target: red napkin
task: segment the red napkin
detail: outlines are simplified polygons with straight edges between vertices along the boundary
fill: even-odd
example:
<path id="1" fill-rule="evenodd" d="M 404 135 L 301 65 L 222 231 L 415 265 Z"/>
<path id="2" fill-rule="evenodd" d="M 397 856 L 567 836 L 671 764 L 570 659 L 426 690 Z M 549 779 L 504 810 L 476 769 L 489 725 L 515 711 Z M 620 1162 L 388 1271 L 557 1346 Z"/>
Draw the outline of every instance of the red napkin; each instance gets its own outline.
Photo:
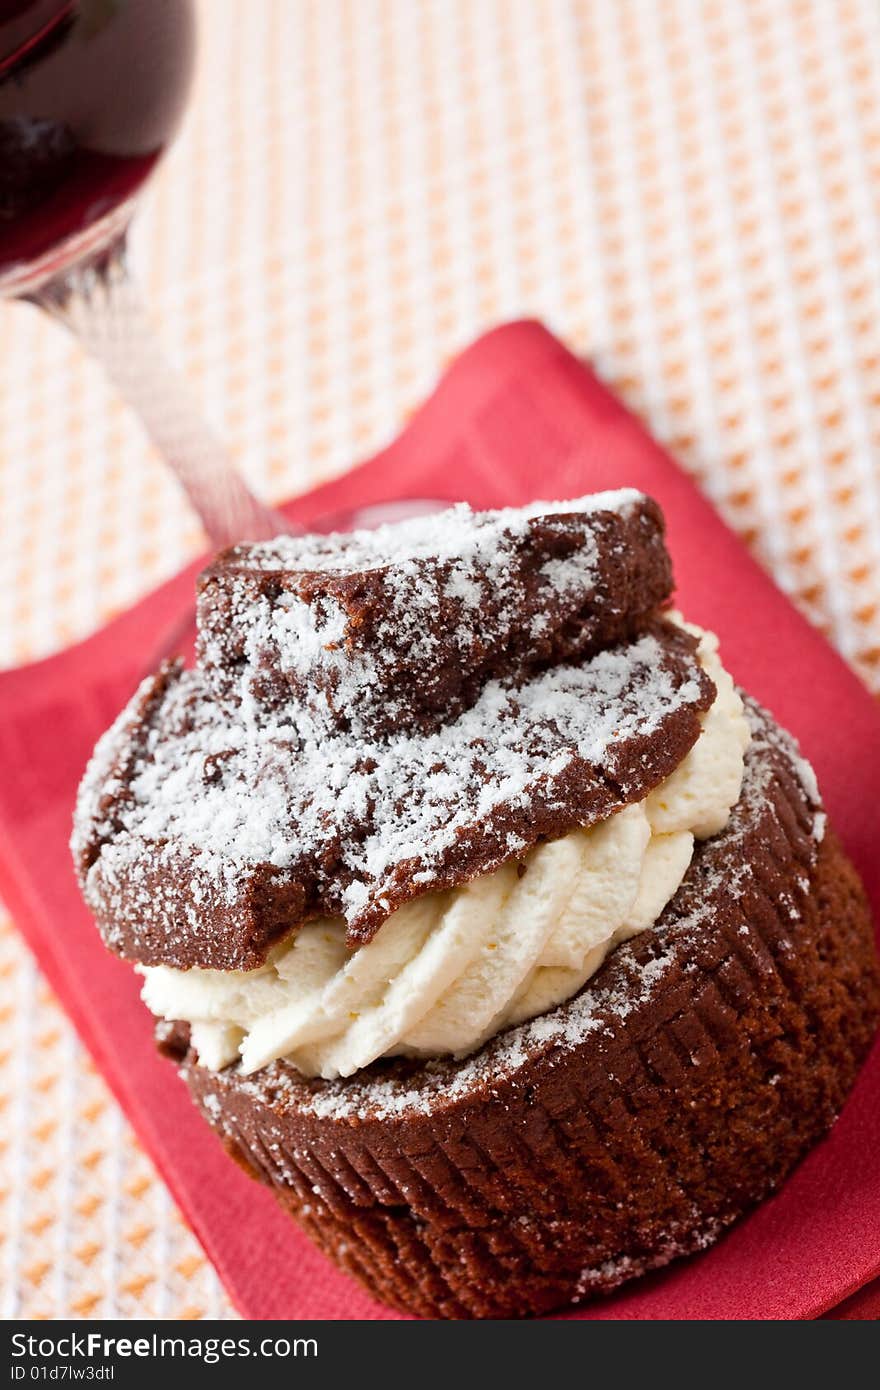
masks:
<path id="1" fill-rule="evenodd" d="M 815 767 L 833 820 L 880 910 L 880 713 L 866 690 L 753 561 L 691 482 L 588 370 L 537 323 L 518 323 L 493 331 L 461 356 L 399 438 L 376 459 L 289 506 L 291 515 L 308 525 L 342 509 L 402 498 L 466 499 L 477 506 L 520 504 L 537 497 L 560 499 L 618 485 L 633 485 L 655 495 L 666 513 L 681 605 L 690 618 L 719 632 L 726 666 L 797 735 Z M 195 565 L 78 647 L 0 679 L 0 892 L 243 1315 L 252 1318 L 389 1318 L 397 1316 L 376 1304 L 312 1248 L 269 1195 L 239 1172 L 194 1110 L 174 1069 L 157 1055 L 134 973 L 104 950 L 74 883 L 67 843 L 76 786 L 94 741 L 131 691 L 148 654 L 190 602 Z M 799 1319 L 820 1316 L 880 1274 L 880 1054 L 876 1048 L 838 1124 L 775 1196 L 709 1251 L 568 1316 L 591 1319 Z M 865 1291 L 840 1316 L 869 1317 L 877 1298 Z"/>

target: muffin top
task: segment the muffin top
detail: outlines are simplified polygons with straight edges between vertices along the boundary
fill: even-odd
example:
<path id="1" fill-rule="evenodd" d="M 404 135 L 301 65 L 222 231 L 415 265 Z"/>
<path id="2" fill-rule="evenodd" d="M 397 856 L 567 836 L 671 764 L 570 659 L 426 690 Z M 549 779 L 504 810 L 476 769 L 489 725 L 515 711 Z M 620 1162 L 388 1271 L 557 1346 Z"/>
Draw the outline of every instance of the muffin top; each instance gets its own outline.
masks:
<path id="1" fill-rule="evenodd" d="M 206 571 L 200 583 L 198 656 L 194 671 L 173 662 L 145 681 L 96 750 L 80 790 L 72 845 L 83 890 L 110 947 L 141 964 L 245 970 L 259 967 L 276 941 L 315 917 L 344 917 L 349 948 L 368 943 L 391 913 L 418 896 L 459 885 L 572 830 L 594 825 L 647 796 L 687 757 L 716 689 L 697 657 L 697 640 L 662 614 L 673 584 L 660 511 L 651 500 L 627 490 L 565 503 L 537 503 L 519 511 L 474 513 L 465 507 L 352 536 L 286 539 L 228 550 Z"/>

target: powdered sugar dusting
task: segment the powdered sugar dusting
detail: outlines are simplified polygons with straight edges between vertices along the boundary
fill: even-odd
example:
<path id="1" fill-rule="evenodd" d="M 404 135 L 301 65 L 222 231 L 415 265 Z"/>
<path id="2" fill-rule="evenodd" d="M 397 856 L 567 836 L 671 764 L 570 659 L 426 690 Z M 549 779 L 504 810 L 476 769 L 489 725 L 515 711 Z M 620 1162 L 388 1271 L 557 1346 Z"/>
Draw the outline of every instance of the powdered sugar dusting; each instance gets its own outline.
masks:
<path id="1" fill-rule="evenodd" d="M 516 854 L 535 840 L 535 824 L 567 811 L 565 778 L 575 759 L 586 769 L 584 807 L 592 785 L 596 819 L 603 818 L 651 780 L 647 754 L 629 771 L 617 755 L 628 739 L 649 740 L 675 714 L 706 703 L 704 680 L 695 654 L 677 647 L 680 660 L 670 663 L 666 639 L 651 633 L 632 643 L 601 652 L 582 665 L 553 667 L 520 687 L 490 681 L 473 707 L 431 735 L 398 734 L 370 743 L 350 735 L 329 739 L 302 710 L 276 717 L 234 719 L 206 692 L 201 672 L 182 672 L 169 686 L 159 717 L 143 731 L 143 746 L 98 858 L 105 884 L 110 876 L 130 893 L 136 890 L 138 867 L 183 855 L 191 857 L 194 892 L 214 893 L 232 907 L 247 888 L 247 873 L 260 865 L 296 873 L 305 862 L 352 925 L 370 905 L 382 915 L 402 865 L 420 891 L 430 891 L 446 856 L 471 835 L 494 835 L 488 866 Z M 128 729 L 125 718 L 99 747 L 98 761 L 83 784 L 77 816 L 76 840 L 84 842 L 102 822 L 100 811 L 114 741 Z"/>
<path id="2" fill-rule="evenodd" d="M 248 546 L 248 562 L 263 570 L 308 570 L 341 573 L 428 558 L 440 561 L 466 559 L 475 550 L 486 556 L 497 550 L 503 537 L 524 534 L 532 518 L 573 513 L 591 514 L 600 511 L 624 511 L 638 503 L 644 495 L 631 487 L 597 493 L 566 501 L 535 501 L 522 507 L 476 512 L 464 501 L 444 510 L 367 530 L 304 537 L 286 536 Z"/>
<path id="3" fill-rule="evenodd" d="M 290 537 L 236 547 L 220 556 L 201 579 L 199 595 L 199 663 L 217 693 L 256 713 L 294 697 L 328 731 L 340 724 L 365 736 L 410 726 L 435 727 L 471 703 L 485 680 L 580 655 L 605 644 L 602 634 L 624 635 L 670 592 L 671 580 L 658 509 L 640 493 L 626 489 L 559 503 L 536 502 L 519 509 L 474 513 L 466 504 L 371 531 L 326 536 Z"/>

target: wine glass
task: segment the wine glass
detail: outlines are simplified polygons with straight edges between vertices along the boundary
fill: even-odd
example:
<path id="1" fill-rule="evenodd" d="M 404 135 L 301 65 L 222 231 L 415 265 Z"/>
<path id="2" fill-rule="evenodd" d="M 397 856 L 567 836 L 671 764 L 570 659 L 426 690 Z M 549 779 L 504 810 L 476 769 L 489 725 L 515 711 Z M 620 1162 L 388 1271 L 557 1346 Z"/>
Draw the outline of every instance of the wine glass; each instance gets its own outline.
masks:
<path id="1" fill-rule="evenodd" d="M 176 131 L 190 85 L 195 39 L 193 3 L 185 0 L 0 0 L 0 296 L 29 300 L 70 329 L 104 369 L 136 413 L 184 489 L 214 547 L 270 537 L 291 529 L 286 520 L 251 494 L 216 437 L 202 419 L 179 375 L 170 368 L 149 324 L 126 264 L 126 235 L 138 194 Z"/>
<path id="2" fill-rule="evenodd" d="M 179 375 L 170 368 L 148 321 L 126 262 L 126 235 L 139 193 L 177 129 L 191 81 L 195 40 L 193 0 L 0 0 L 0 297 L 28 300 L 65 325 L 103 366 L 181 483 L 214 549 L 240 541 L 267 539 L 297 529 L 281 514 L 261 503 L 246 487 L 219 440 L 206 425 Z M 443 503 L 419 499 L 321 517 L 317 530 L 347 530 L 437 509 Z M 193 647 L 194 613 L 191 603 L 150 655 L 150 670 L 163 656 Z"/>

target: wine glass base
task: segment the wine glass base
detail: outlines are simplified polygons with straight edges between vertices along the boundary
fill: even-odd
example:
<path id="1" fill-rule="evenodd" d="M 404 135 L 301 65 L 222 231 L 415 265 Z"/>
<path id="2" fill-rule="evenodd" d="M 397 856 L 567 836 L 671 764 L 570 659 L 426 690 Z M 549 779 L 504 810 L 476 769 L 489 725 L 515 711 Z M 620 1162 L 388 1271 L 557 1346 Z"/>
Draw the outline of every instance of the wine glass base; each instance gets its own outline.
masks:
<path id="1" fill-rule="evenodd" d="M 320 517 L 311 529 L 324 533 L 332 531 L 371 530 L 381 525 L 394 523 L 418 516 L 431 514 L 449 507 L 451 503 L 433 499 L 418 498 L 414 499 L 402 499 L 392 502 L 385 502 L 351 510 L 346 510 Z"/>

